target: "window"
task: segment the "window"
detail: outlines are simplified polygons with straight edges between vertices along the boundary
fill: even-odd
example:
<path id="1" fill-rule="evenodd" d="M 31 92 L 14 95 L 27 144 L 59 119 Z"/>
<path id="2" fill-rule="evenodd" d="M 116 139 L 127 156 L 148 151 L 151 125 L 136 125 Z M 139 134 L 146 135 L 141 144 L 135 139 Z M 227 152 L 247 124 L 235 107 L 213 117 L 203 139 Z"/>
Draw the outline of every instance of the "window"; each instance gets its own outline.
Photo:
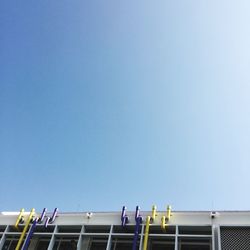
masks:
<path id="1" fill-rule="evenodd" d="M 80 250 L 101 250 L 106 249 L 108 240 L 108 236 L 92 236 L 84 235 L 82 239 L 81 246 Z"/>
<path id="2" fill-rule="evenodd" d="M 60 237 L 56 238 L 53 248 L 53 250 L 76 250 L 77 248 L 78 237 L 72 237 L 68 236 L 70 237 Z"/>
<path id="3" fill-rule="evenodd" d="M 133 238 L 123 238 L 117 237 L 116 239 L 116 237 L 112 239 L 112 245 L 111 249 L 114 250 L 125 250 L 132 249 L 133 243 Z M 139 249 L 139 239 L 137 242 L 137 249 Z"/>
<path id="4" fill-rule="evenodd" d="M 175 248 L 175 240 L 173 239 L 166 238 L 162 239 L 158 238 L 153 238 L 149 240 L 149 244 L 148 245 L 150 250 L 174 250 Z"/>
<path id="5" fill-rule="evenodd" d="M 16 247 L 19 239 L 17 236 L 12 236 L 14 237 L 8 236 L 5 241 L 3 248 L 3 250 L 15 250 Z"/>
<path id="6" fill-rule="evenodd" d="M 51 237 L 45 237 L 33 236 L 30 242 L 29 247 L 28 249 L 31 250 L 47 250 L 48 247 L 50 242 Z"/>
<path id="7" fill-rule="evenodd" d="M 209 239 L 203 239 L 192 238 L 188 239 L 181 239 L 179 242 L 179 250 L 210 250 L 212 249 L 211 244 L 211 240 Z"/>

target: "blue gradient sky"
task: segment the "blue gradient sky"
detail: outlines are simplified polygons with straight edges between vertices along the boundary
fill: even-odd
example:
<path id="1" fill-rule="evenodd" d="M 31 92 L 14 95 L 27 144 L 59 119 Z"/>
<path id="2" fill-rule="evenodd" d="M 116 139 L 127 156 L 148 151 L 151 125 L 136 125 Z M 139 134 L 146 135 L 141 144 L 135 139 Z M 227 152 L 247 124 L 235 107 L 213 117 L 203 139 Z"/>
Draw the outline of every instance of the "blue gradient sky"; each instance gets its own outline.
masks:
<path id="1" fill-rule="evenodd" d="M 5 0 L 0 2 L 0 163 L 1 172 L 0 193 L 0 210 L 18 210 L 22 207 L 41 209 L 59 207 L 60 211 L 105 210 L 119 210 L 123 204 L 133 211 L 137 204 L 144 210 L 150 210 L 153 203 L 163 210 L 169 202 L 175 210 L 250 209 L 249 191 L 250 187 L 250 57 L 250 1 L 122 1 L 44 0 L 11 1 Z"/>

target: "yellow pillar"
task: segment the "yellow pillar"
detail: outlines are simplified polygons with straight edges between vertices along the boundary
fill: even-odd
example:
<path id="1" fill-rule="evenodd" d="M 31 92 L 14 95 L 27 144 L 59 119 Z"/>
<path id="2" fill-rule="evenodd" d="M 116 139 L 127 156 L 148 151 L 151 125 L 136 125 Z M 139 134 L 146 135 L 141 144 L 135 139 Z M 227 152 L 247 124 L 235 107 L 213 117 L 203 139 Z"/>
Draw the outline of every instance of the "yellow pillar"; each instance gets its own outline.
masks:
<path id="1" fill-rule="evenodd" d="M 157 208 L 154 204 L 152 207 L 152 220 L 154 221 L 156 217 L 156 210 Z"/>
<path id="2" fill-rule="evenodd" d="M 21 246 L 23 240 L 28 229 L 30 223 L 35 212 L 35 211 L 34 207 L 30 212 L 28 219 L 22 233 L 20 237 L 17 245 L 15 249 L 15 250 L 19 250 Z"/>
<path id="3" fill-rule="evenodd" d="M 149 233 L 150 219 L 151 219 L 150 216 L 147 216 L 146 223 L 145 236 L 144 237 L 143 250 L 147 250 L 148 238 Z"/>
<path id="4" fill-rule="evenodd" d="M 167 207 L 167 221 L 169 221 L 171 216 L 171 207 L 169 204 Z"/>
<path id="5" fill-rule="evenodd" d="M 20 211 L 20 212 L 17 219 L 15 223 L 15 228 L 18 228 L 18 224 L 19 224 L 21 220 L 25 210 L 24 209 L 23 207 Z"/>
<path id="6" fill-rule="evenodd" d="M 161 226 L 162 230 L 164 230 L 165 232 L 166 228 L 166 217 L 164 216 L 162 216 L 161 221 Z"/>

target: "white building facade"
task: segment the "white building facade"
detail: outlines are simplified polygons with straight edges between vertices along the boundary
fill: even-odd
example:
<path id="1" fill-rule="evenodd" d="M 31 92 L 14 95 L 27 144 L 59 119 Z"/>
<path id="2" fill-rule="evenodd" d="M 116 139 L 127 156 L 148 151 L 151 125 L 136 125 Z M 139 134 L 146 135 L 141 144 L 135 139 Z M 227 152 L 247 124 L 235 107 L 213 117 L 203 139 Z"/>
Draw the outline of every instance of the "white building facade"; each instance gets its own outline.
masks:
<path id="1" fill-rule="evenodd" d="M 138 207 L 135 211 L 127 211 L 124 206 L 119 212 L 100 212 L 64 213 L 60 212 L 56 209 L 49 213 L 44 209 L 40 214 L 33 210 L 26 213 L 23 209 L 19 212 L 4 212 L 0 213 L 0 249 L 7 250 L 27 250 L 76 250 L 175 250 L 250 250 L 250 211 L 218 211 L 214 212 L 206 211 L 171 211 L 170 207 L 165 211 L 156 211 L 156 206 L 150 211 L 140 211 Z"/>

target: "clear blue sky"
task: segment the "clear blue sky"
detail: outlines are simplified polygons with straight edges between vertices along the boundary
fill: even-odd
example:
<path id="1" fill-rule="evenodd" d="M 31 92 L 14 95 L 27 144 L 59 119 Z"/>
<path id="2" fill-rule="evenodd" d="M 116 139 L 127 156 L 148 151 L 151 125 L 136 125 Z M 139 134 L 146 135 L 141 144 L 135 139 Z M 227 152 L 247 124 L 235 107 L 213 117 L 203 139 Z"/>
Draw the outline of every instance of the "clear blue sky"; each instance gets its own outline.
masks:
<path id="1" fill-rule="evenodd" d="M 0 192 L 0 210 L 18 210 L 22 207 L 29 209 L 34 206 L 38 211 L 45 207 L 52 209 L 57 206 L 61 211 L 118 210 L 125 204 L 129 210 L 134 210 L 137 204 L 144 210 L 150 210 L 153 203 L 163 210 L 169 202 L 175 210 L 250 209 L 249 191 L 250 187 L 250 7 L 249 1 L 164 1 L 108 1 L 60 0 L 14 1 L 2 0 L 0 4 L 0 167 L 1 171 Z"/>

